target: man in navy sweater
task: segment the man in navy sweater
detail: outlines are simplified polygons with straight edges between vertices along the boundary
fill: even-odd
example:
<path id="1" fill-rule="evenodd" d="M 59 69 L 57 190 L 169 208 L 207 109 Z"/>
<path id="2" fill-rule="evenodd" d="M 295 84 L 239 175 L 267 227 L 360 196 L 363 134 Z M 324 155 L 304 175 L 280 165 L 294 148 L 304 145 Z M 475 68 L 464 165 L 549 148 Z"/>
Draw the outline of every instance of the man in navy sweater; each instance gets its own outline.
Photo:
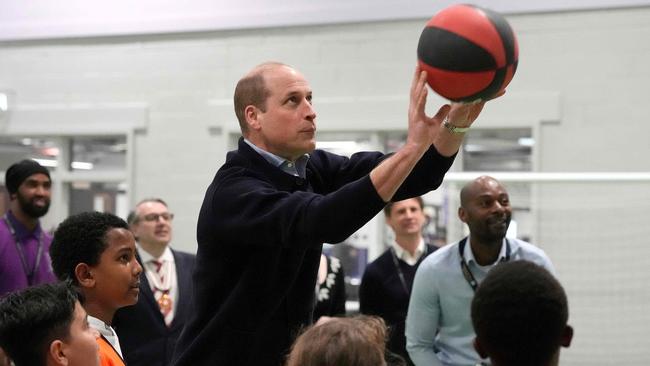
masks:
<path id="1" fill-rule="evenodd" d="M 409 199 L 387 204 L 384 210 L 387 225 L 393 230 L 395 239 L 384 253 L 366 267 L 359 290 L 360 312 L 369 315 L 381 316 L 390 328 L 387 349 L 398 354 L 406 360 L 408 364 L 412 365 L 406 349 L 405 324 L 410 296 L 416 271 L 419 265 L 426 256 L 438 248 L 425 242 L 421 232 L 426 222 L 423 199 L 419 196 Z"/>
<path id="2" fill-rule="evenodd" d="M 178 341 L 174 357 L 175 366 L 201 365 L 276 366 L 282 364 L 293 340 L 302 327 L 311 323 L 316 279 L 323 242 L 340 243 L 371 219 L 391 200 L 399 200 L 423 194 L 438 187 L 460 147 L 464 133 L 479 115 L 485 103 L 443 105 L 432 118 L 424 112 L 427 94 L 426 73 L 416 69 L 411 89 L 408 116 L 408 134 L 406 144 L 391 156 L 378 153 L 358 153 L 348 158 L 315 149 L 316 113 L 312 104 L 312 90 L 303 75 L 291 67 L 280 63 L 264 63 L 254 68 L 238 82 L 234 95 L 235 111 L 243 133 L 237 150 L 230 152 L 208 188 L 200 211 L 197 228 L 198 249 L 194 277 L 195 309 Z"/>

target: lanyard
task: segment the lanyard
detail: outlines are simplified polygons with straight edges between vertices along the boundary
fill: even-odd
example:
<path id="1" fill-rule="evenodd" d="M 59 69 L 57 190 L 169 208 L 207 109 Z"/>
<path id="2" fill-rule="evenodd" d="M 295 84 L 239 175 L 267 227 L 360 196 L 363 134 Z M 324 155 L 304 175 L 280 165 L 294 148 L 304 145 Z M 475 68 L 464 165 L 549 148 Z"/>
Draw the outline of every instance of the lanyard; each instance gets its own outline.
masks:
<path id="1" fill-rule="evenodd" d="M 3 219 L 7 225 L 11 234 L 14 239 L 16 249 L 20 257 L 24 272 L 27 277 L 28 284 L 31 286 L 35 272 L 38 270 L 43 253 L 43 233 L 42 230 L 38 238 L 38 247 L 34 265 L 30 272 L 28 266 L 27 259 L 24 252 L 15 230 L 11 222 L 5 213 Z"/>
<path id="2" fill-rule="evenodd" d="M 396 254 L 394 248 L 391 247 L 390 250 L 392 259 L 401 283 L 407 295 L 410 297 L 410 291 L 400 266 L 399 267 L 399 262 Z M 424 251 L 422 255 L 418 260 L 418 263 L 427 255 L 428 251 L 428 247 L 425 243 Z"/>
<path id="3" fill-rule="evenodd" d="M 478 282 L 473 275 L 467 263 L 464 258 L 464 251 L 465 245 L 467 241 L 467 236 L 459 242 L 459 252 L 461 259 L 460 266 L 464 277 L 475 293 L 478 286 Z M 508 262 L 510 259 L 511 248 L 508 240 L 506 238 L 506 253 L 505 258 L 501 258 L 500 262 Z"/>

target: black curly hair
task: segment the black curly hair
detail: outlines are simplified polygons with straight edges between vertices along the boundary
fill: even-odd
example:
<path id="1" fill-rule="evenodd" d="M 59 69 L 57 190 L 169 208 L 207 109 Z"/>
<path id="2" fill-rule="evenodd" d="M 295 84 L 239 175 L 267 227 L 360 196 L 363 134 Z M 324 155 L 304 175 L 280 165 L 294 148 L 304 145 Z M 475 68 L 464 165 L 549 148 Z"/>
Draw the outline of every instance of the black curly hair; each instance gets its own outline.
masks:
<path id="1" fill-rule="evenodd" d="M 547 365 L 561 345 L 561 340 L 567 324 L 569 314 L 566 294 L 558 280 L 543 267 L 528 261 L 516 261 L 500 264 L 490 271 L 475 293 L 471 307 L 471 316 L 477 337 L 491 358 L 498 359 L 499 364 L 508 365 L 528 366 Z"/>
<path id="2" fill-rule="evenodd" d="M 122 219 L 110 213 L 90 212 L 85 212 L 71 216 L 62 222 L 56 230 L 50 249 L 53 271 L 60 280 L 70 280 L 76 285 L 80 285 L 75 275 L 75 267 L 80 263 L 85 263 L 91 266 L 98 265 L 101 255 L 107 247 L 106 235 L 111 229 L 118 228 L 129 230 L 128 224 Z"/>

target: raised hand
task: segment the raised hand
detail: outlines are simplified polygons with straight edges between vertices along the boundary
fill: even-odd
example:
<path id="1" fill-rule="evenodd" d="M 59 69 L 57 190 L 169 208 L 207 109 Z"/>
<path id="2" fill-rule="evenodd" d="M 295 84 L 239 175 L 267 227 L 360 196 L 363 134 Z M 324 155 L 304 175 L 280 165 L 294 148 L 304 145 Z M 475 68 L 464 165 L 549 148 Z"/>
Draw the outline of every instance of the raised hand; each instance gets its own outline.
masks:
<path id="1" fill-rule="evenodd" d="M 446 104 L 439 108 L 436 114 L 432 117 L 427 116 L 425 110 L 428 91 L 426 82 L 427 76 L 426 72 L 421 70 L 417 65 L 412 81 L 410 93 L 410 100 L 408 112 L 408 130 L 407 143 L 412 143 L 426 149 L 434 142 L 440 130 L 440 126 L 451 109 L 450 105 Z"/>

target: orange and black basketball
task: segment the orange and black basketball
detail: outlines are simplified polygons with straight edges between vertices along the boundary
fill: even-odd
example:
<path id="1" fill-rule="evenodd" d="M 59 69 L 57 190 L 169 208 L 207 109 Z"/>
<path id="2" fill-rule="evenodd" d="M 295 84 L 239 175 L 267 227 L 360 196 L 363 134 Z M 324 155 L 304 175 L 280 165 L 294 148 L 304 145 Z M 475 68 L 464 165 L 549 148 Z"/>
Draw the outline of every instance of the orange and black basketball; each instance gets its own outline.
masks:
<path id="1" fill-rule="evenodd" d="M 461 102 L 469 102 L 481 99 L 486 100 L 505 89 L 514 76 L 518 61 L 518 46 L 515 34 L 505 18 L 495 11 L 471 5 L 453 5 L 440 11 L 429 20 L 420 37 L 417 50 L 420 67 L 428 73 L 427 82 L 435 92 L 452 101 Z"/>

